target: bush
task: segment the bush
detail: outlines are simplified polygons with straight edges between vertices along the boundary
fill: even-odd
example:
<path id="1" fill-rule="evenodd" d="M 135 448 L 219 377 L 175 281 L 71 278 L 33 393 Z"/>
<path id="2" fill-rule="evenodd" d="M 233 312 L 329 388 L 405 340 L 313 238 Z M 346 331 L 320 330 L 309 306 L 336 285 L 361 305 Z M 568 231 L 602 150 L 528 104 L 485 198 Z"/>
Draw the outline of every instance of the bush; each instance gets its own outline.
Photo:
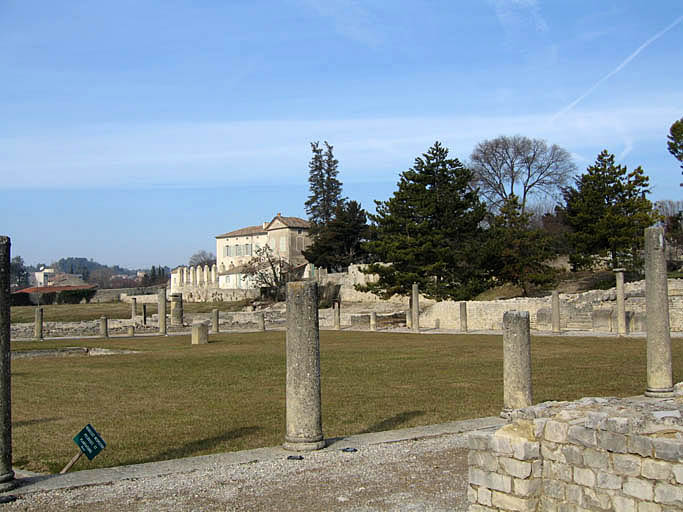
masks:
<path id="1" fill-rule="evenodd" d="M 96 293 L 96 289 L 79 289 L 77 290 L 63 290 L 57 294 L 56 303 L 59 304 L 78 304 L 82 302 L 82 301 L 89 302 Z"/>

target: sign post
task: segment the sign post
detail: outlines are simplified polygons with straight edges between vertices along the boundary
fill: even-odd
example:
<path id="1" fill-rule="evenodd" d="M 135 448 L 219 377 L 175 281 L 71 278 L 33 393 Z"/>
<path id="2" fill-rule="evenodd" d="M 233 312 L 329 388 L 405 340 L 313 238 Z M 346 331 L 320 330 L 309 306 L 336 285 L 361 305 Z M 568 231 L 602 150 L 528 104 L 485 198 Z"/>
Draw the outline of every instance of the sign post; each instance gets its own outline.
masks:
<path id="1" fill-rule="evenodd" d="M 100 453 L 102 449 L 106 447 L 106 443 L 99 434 L 92 426 L 91 424 L 87 424 L 73 439 L 80 450 L 60 472 L 60 474 L 66 473 L 80 458 L 84 454 L 91 460 Z"/>

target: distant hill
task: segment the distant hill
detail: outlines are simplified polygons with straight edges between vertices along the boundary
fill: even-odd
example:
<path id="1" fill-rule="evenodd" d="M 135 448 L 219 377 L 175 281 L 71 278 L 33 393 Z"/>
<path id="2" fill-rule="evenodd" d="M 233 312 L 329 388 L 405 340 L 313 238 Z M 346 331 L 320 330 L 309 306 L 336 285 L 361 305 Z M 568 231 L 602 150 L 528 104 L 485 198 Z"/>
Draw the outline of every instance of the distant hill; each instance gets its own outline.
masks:
<path id="1" fill-rule="evenodd" d="M 60 272 L 69 273 L 84 274 L 82 273 L 90 274 L 94 271 L 102 269 L 106 269 L 115 274 L 135 275 L 136 271 L 121 267 L 117 265 L 111 266 L 104 265 L 94 261 L 94 260 L 81 257 L 70 257 L 66 258 L 62 258 L 52 265 Z"/>

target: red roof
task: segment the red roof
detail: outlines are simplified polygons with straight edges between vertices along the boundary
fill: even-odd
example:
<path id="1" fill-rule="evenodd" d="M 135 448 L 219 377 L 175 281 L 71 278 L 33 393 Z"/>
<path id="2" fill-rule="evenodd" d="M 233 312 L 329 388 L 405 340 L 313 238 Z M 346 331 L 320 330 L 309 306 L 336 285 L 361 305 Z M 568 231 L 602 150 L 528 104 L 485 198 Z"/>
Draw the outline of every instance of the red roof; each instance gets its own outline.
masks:
<path id="1" fill-rule="evenodd" d="M 12 292 L 13 293 L 48 293 L 65 291 L 74 290 L 83 290 L 96 288 L 96 285 L 91 284 L 89 285 L 82 285 L 60 286 L 52 286 L 34 287 L 26 288 Z"/>

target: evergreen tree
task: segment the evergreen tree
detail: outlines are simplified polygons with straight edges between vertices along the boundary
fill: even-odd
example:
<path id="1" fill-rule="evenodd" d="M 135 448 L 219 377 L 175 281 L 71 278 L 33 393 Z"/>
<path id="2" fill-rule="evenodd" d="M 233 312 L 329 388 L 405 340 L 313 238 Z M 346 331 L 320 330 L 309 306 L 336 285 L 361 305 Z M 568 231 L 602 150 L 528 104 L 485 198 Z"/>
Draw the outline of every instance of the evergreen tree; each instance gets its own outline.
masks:
<path id="1" fill-rule="evenodd" d="M 152 266 L 151 269 L 149 279 L 151 284 L 156 284 L 157 280 L 157 275 L 155 266 Z"/>
<path id="2" fill-rule="evenodd" d="M 468 299 L 486 288 L 486 279 L 477 260 L 477 244 L 481 242 L 482 231 L 480 225 L 486 213 L 485 205 L 479 200 L 478 191 L 471 188 L 472 172 L 455 159 L 448 159 L 448 150 L 437 141 L 428 151 L 416 159 L 413 168 L 401 173 L 398 188 L 390 199 L 384 202 L 376 201 L 377 214 L 371 215 L 373 240 L 366 243 L 365 247 L 374 261 L 385 262 L 368 265 L 363 272 L 378 275 L 378 280 L 357 289 L 369 291 L 383 298 L 388 298 L 395 294 L 409 295 L 413 282 L 418 282 L 422 293 L 435 299 Z"/>
<path id="3" fill-rule="evenodd" d="M 587 168 L 586 172 L 574 180 L 576 187 L 571 187 L 564 190 L 565 205 L 563 209 L 564 218 L 574 232 L 569 236 L 574 248 L 569 260 L 575 268 L 587 268 L 592 266 L 596 257 L 609 255 L 612 268 L 625 266 L 632 269 L 640 268 L 639 251 L 643 243 L 644 229 L 657 221 L 659 217 L 654 210 L 651 203 L 647 198 L 649 180 L 641 167 L 629 172 L 625 166 L 615 165 L 615 156 L 604 150 L 593 165 Z"/>
<path id="4" fill-rule="evenodd" d="M 312 244 L 303 254 L 308 261 L 318 267 L 325 268 L 329 271 L 341 271 L 352 264 L 365 262 L 366 253 L 362 246 L 362 242 L 367 241 L 369 230 L 366 213 L 357 201 L 348 201 L 338 205 L 332 220 L 324 225 L 320 226 Z"/>
<path id="5" fill-rule="evenodd" d="M 681 163 L 681 167 L 683 170 L 683 118 L 680 119 L 672 124 L 668 137 L 668 150 Z M 679 185 L 683 186 L 683 182 Z"/>
<path id="6" fill-rule="evenodd" d="M 512 195 L 503 204 L 498 215 L 491 220 L 490 227 L 487 232 L 487 242 L 484 246 L 483 250 L 488 260 L 485 265 L 497 279 L 501 283 L 510 283 L 520 286 L 523 290 L 525 297 L 529 293 L 531 285 L 542 285 L 551 283 L 556 272 L 544 262 L 552 258 L 556 253 L 553 249 L 552 239 L 540 229 L 533 229 L 530 225 L 531 214 L 521 212 L 521 206 L 516 196 Z"/>
<path id="7" fill-rule="evenodd" d="M 309 164 L 309 185 L 311 194 L 305 204 L 306 211 L 314 228 L 313 235 L 316 228 L 329 222 L 333 218 L 336 207 L 344 201 L 341 195 L 342 184 L 338 179 L 338 162 L 333 155 L 333 147 L 325 141 L 325 153 L 318 142 L 312 142 L 311 147 L 313 155 Z"/>

